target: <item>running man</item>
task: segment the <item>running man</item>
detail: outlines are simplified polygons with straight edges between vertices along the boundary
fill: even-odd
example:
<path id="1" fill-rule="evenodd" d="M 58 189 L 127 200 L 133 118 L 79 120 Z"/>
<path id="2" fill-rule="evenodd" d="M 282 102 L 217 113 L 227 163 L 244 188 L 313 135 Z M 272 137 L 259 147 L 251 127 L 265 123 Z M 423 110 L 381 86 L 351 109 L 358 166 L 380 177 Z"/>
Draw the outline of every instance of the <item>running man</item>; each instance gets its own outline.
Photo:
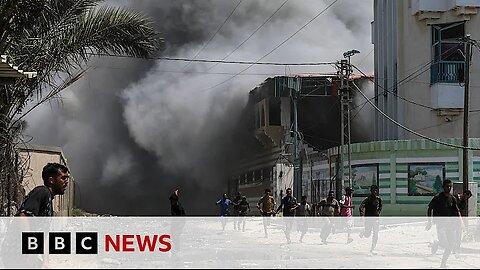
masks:
<path id="1" fill-rule="evenodd" d="M 249 203 L 247 200 L 246 196 L 242 196 L 241 200 L 238 205 L 239 216 L 237 219 L 238 222 L 237 227 L 239 231 L 240 229 L 240 224 L 243 223 L 242 230 L 244 233 L 245 229 L 245 222 L 247 214 L 251 211 L 249 204 Z"/>
<path id="2" fill-rule="evenodd" d="M 220 215 L 222 223 L 222 229 L 224 232 L 226 223 L 227 222 L 226 217 L 229 216 L 229 206 L 233 204 L 235 204 L 229 199 L 228 199 L 227 195 L 225 192 L 222 196 L 222 199 L 218 200 L 216 203 L 216 205 L 220 205 Z"/>
<path id="3" fill-rule="evenodd" d="M 345 189 L 345 193 L 340 201 L 341 210 L 340 211 L 340 215 L 342 218 L 344 223 L 344 227 L 347 231 L 347 244 L 351 243 L 353 240 L 351 237 L 351 228 L 353 227 L 352 212 L 355 207 L 352 202 L 351 198 L 353 191 L 350 187 L 346 187 Z"/>
<path id="4" fill-rule="evenodd" d="M 268 237 L 267 228 L 270 224 L 270 217 L 275 215 L 275 206 L 276 204 L 274 198 L 269 194 L 271 194 L 271 190 L 267 188 L 264 195 L 259 201 L 257 205 L 257 207 L 260 211 L 260 212 L 263 217 L 263 223 L 264 227 L 265 237 L 266 239 Z"/>
<path id="5" fill-rule="evenodd" d="M 456 243 L 456 235 L 455 231 L 457 226 L 463 226 L 460 211 L 458 207 L 457 201 L 454 196 L 450 194 L 452 187 L 452 181 L 448 179 L 443 181 L 443 191 L 440 193 L 434 196 L 428 206 L 427 214 L 428 218 L 428 223 L 425 229 L 430 230 L 432 223 L 432 214 L 436 225 L 438 240 L 431 245 L 432 254 L 435 254 L 439 246 L 443 247 L 445 250 L 443 254 L 440 267 L 446 267 L 446 262 Z M 441 218 L 439 219 L 436 217 L 460 217 L 459 223 L 454 222 L 454 220 Z"/>
<path id="6" fill-rule="evenodd" d="M 365 225 L 365 230 L 360 234 L 360 238 L 364 236 L 368 238 L 373 230 L 372 243 L 369 255 L 375 255 L 374 249 L 375 249 L 378 240 L 379 226 L 379 217 L 382 210 L 382 201 L 379 195 L 379 189 L 377 185 L 372 185 L 370 189 L 371 193 L 368 197 L 363 200 L 359 208 L 360 216 L 364 217 Z"/>
<path id="7" fill-rule="evenodd" d="M 281 203 L 276 212 L 278 212 L 283 209 L 283 215 L 286 227 L 285 228 L 285 236 L 288 244 L 291 244 L 290 233 L 292 226 L 292 221 L 293 223 L 292 217 L 294 217 L 296 208 L 298 207 L 297 200 L 292 194 L 292 189 L 288 187 L 286 191 L 286 195 L 283 199 L 282 197 Z"/>
<path id="8" fill-rule="evenodd" d="M 318 205 L 320 209 L 320 216 L 324 217 L 322 220 L 324 223 L 322 227 L 321 234 L 321 239 L 323 244 L 327 243 L 327 239 L 329 235 L 334 229 L 333 221 L 330 219 L 333 217 L 340 214 L 340 203 L 335 199 L 335 195 L 334 191 L 330 190 L 327 198 L 320 201 Z"/>
<path id="9" fill-rule="evenodd" d="M 297 224 L 299 231 L 300 229 L 301 235 L 299 242 L 302 243 L 303 239 L 308 229 L 308 221 L 307 217 L 311 215 L 311 208 L 309 204 L 307 202 L 307 196 L 303 195 L 301 199 L 301 202 L 296 210 L 296 216 L 299 217 Z"/>

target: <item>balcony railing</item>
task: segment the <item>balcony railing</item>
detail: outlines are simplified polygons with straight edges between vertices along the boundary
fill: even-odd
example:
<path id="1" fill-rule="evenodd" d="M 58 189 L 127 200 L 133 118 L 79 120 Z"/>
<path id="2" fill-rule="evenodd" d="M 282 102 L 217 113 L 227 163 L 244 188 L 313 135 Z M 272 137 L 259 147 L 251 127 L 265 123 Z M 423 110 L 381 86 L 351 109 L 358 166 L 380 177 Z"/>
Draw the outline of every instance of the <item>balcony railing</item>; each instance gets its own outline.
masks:
<path id="1" fill-rule="evenodd" d="M 465 61 L 439 61 L 431 65 L 431 84 L 438 83 L 455 83 L 464 82 L 464 73 Z"/>

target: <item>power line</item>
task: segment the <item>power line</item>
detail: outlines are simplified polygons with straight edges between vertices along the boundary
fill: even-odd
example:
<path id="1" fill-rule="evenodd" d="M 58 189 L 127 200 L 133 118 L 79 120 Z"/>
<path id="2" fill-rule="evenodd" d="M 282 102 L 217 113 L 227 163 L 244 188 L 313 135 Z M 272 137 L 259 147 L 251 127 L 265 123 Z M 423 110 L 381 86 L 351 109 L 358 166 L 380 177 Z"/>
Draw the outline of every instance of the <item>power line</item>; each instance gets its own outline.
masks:
<path id="1" fill-rule="evenodd" d="M 195 55 L 193 58 L 194 59 L 208 46 L 213 39 L 223 27 L 231 17 L 235 11 L 242 2 L 244 0 L 240 0 L 234 8 L 230 13 L 222 24 L 218 27 L 216 31 L 211 37 L 203 46 Z M 186 64 L 183 68 L 184 71 L 192 62 L 191 60 L 190 62 Z"/>
<path id="2" fill-rule="evenodd" d="M 189 74 L 197 74 L 218 75 L 233 75 L 236 73 L 230 72 L 211 72 L 193 71 L 189 71 L 167 70 L 161 70 L 153 69 L 152 71 L 158 72 L 161 73 L 168 73 Z M 242 76 L 279 76 L 283 75 L 283 73 L 243 73 Z M 119 70 L 127 69 L 131 69 L 128 67 L 115 67 L 101 66 L 89 65 L 89 67 L 96 69 L 96 68 L 107 69 L 121 69 Z"/>
<path id="3" fill-rule="evenodd" d="M 299 29 L 291 35 L 285 40 L 275 47 L 269 52 L 256 61 L 255 63 L 259 62 L 268 56 L 292 38 L 312 22 L 321 15 L 338 1 L 339 0 L 335 0 L 329 5 L 324 9 L 321 11 Z M 247 70 L 255 64 L 252 64 L 247 67 L 235 75 L 211 87 L 203 90 L 203 91 L 207 91 L 215 88 L 226 83 L 245 71 Z"/>
<path id="4" fill-rule="evenodd" d="M 236 51 L 242 46 L 256 33 L 278 12 L 289 0 L 285 0 L 274 12 L 274 13 L 269 16 L 256 30 L 252 33 L 241 43 L 233 50 L 226 55 L 222 60 L 224 60 L 234 53 Z M 217 63 L 209 68 L 208 71 L 212 69 L 219 64 Z"/>
<path id="5" fill-rule="evenodd" d="M 370 54 L 373 54 L 371 53 L 375 50 L 373 48 L 361 61 L 357 64 L 358 66 L 362 64 L 367 58 Z"/>
<path id="6" fill-rule="evenodd" d="M 368 79 L 385 92 L 379 93 L 368 100 L 372 100 L 385 93 L 386 92 L 391 94 L 396 97 L 413 104 L 422 107 L 427 108 L 431 110 L 435 110 L 435 108 L 422 104 L 409 100 L 403 97 L 399 96 L 395 93 L 390 91 L 392 89 L 397 88 L 402 85 L 409 82 L 418 77 L 426 72 L 430 69 L 429 65 L 436 61 L 433 58 L 432 60 L 422 65 L 416 70 L 387 89 L 382 86 L 370 78 Z M 450 48 L 441 54 L 441 57 L 445 55 L 449 52 L 456 52 L 451 50 L 457 49 L 460 45 Z M 359 69 L 359 68 L 354 65 L 351 65 L 365 76 L 366 74 Z M 366 104 L 366 102 L 359 105 L 351 109 L 355 109 Z M 427 67 L 423 72 L 422 70 Z M 417 72 L 421 72 L 417 74 Z"/>
<path id="7" fill-rule="evenodd" d="M 448 124 L 452 124 L 452 123 L 457 121 L 463 118 L 457 118 L 453 120 L 448 122 L 438 124 L 434 125 L 421 128 L 414 130 L 417 131 L 418 131 L 432 128 Z M 472 114 L 476 114 L 480 113 L 480 110 L 476 110 L 472 111 L 468 111 L 471 112 L 475 112 Z"/>
<path id="8" fill-rule="evenodd" d="M 367 78 L 371 81 L 374 82 L 377 86 L 381 88 L 385 91 L 391 94 L 396 97 L 401 99 L 405 101 L 415 105 L 433 110 L 435 109 L 435 108 L 410 100 L 396 94 L 396 93 L 389 91 L 391 90 L 386 89 L 380 85 L 370 78 Z M 357 67 L 353 65 L 352 65 L 354 69 L 355 69 L 362 74 L 362 75 L 367 76 L 366 74 Z M 397 87 L 398 87 L 409 81 L 403 81 L 402 83 L 398 83 L 394 86 Z M 415 78 L 428 71 L 428 69 L 418 74 L 414 77 L 412 78 Z M 378 96 L 377 94 L 376 98 Z"/>
<path id="9" fill-rule="evenodd" d="M 332 65 L 336 63 L 332 62 L 305 62 L 295 63 L 273 62 L 246 61 L 227 61 L 223 60 L 201 59 L 186 58 L 172 57 L 152 57 L 144 59 L 153 60 L 163 60 L 172 61 L 195 62 L 211 63 L 228 64 L 252 65 L 264 65 L 283 66 L 287 65 L 296 66 L 313 66 L 328 65 Z M 136 58 L 136 57 L 124 55 L 117 55 L 101 53 L 102 54 L 93 53 L 89 53 L 89 55 L 101 56 L 121 58 Z"/>
<path id="10" fill-rule="evenodd" d="M 381 110 L 374 104 L 372 103 L 359 87 L 353 82 L 352 83 L 356 89 L 367 101 L 370 105 L 374 107 L 374 109 L 380 113 L 386 118 L 393 123 L 399 127 L 415 135 L 433 142 L 450 147 L 462 149 L 476 150 L 480 150 L 480 148 L 471 147 L 467 147 L 443 142 L 439 140 L 431 138 L 427 136 L 413 130 L 407 127 L 396 121 L 386 114 Z"/>

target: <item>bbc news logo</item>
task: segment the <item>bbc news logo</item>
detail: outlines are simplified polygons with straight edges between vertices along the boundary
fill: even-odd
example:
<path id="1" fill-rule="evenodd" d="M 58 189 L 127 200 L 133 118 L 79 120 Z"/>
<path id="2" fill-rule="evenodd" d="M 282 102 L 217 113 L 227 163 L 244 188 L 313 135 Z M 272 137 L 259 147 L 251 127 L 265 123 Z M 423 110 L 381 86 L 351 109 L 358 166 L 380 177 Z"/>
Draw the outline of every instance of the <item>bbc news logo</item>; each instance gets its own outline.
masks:
<path id="1" fill-rule="evenodd" d="M 135 235 L 131 234 L 125 235 L 107 235 L 104 236 L 104 252 L 169 252 L 172 248 L 170 241 L 170 235 L 165 234 L 161 235 Z M 49 232 L 46 240 L 44 232 L 22 232 L 22 254 L 45 254 L 45 243 L 48 243 L 48 254 L 72 254 L 72 236 L 70 232 Z M 98 254 L 99 247 L 98 242 L 98 232 L 75 232 L 75 254 Z"/>

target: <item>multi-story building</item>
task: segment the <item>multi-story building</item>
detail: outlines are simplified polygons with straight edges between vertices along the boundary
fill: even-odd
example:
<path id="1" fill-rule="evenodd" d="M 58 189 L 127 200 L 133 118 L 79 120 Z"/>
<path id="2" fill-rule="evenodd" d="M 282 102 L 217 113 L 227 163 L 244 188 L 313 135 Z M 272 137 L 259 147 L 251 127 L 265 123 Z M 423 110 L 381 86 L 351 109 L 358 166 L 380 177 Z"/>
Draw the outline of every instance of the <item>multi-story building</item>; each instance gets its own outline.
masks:
<path id="1" fill-rule="evenodd" d="M 439 139 L 459 146 L 462 145 L 466 59 L 466 37 L 476 40 L 480 39 L 480 0 L 411 0 L 405 1 L 383 0 L 374 2 L 374 21 L 372 25 L 372 40 L 375 50 L 375 103 L 380 110 L 408 128 L 434 139 Z M 352 145 L 352 156 L 357 156 L 356 165 L 356 172 L 361 170 L 364 175 L 370 174 L 368 183 L 379 183 L 381 194 L 389 204 L 390 214 L 403 215 L 424 215 L 427 204 L 438 190 L 438 183 L 447 178 L 455 182 L 455 192 L 462 190 L 463 161 L 461 148 L 447 147 L 425 140 L 418 140 L 417 136 L 399 126 L 377 112 L 375 118 L 375 142 L 368 144 Z M 480 63 L 477 52 L 478 48 L 474 47 L 470 70 L 470 106 L 469 119 L 470 146 L 478 148 L 478 139 L 480 135 L 480 116 L 477 112 L 480 108 L 480 93 L 474 90 L 480 85 L 480 79 L 477 75 L 480 70 Z M 478 172 L 479 151 L 468 151 L 468 169 L 469 187 L 474 193 L 469 209 L 472 215 L 476 215 L 478 199 L 477 191 L 480 180 Z M 354 174 L 353 182 L 363 182 Z"/>
<path id="2" fill-rule="evenodd" d="M 468 35 L 473 41 L 480 40 L 480 0 L 375 0 L 372 27 L 372 41 L 374 45 L 375 70 L 374 99 L 377 107 L 396 121 L 410 129 L 448 144 L 462 145 L 466 59 L 465 39 Z M 351 180 L 347 161 L 343 165 L 343 186 L 350 186 L 354 189 L 353 202 L 358 205 L 369 192 L 370 185 L 378 184 L 384 204 L 384 215 L 425 215 L 428 203 L 433 195 L 441 191 L 441 182 L 448 178 L 454 182 L 454 193 L 461 192 L 463 169 L 462 149 L 443 145 L 419 138 L 377 112 L 374 117 L 374 137 L 361 140 L 353 140 L 351 147 Z M 277 96 L 274 87 L 277 78 L 272 78 L 250 93 L 250 106 L 255 109 L 256 137 L 265 147 L 257 156 L 251 155 L 236 174 L 238 189 L 253 197 L 262 195 L 265 187 L 273 188 L 277 201 L 285 187 L 292 186 L 293 174 L 290 133 L 292 121 L 292 104 L 288 96 Z M 347 148 L 338 148 L 340 135 L 339 117 L 326 117 L 325 104 L 320 105 L 319 100 L 312 100 L 312 106 L 298 105 L 306 111 L 299 115 L 299 129 L 305 146 L 302 156 L 302 194 L 306 194 L 311 202 L 318 201 L 330 189 L 335 190 L 336 177 L 339 171 L 338 158 L 340 151 L 347 152 Z M 474 46 L 470 70 L 470 147 L 480 148 L 480 92 L 476 91 L 480 83 L 479 71 L 478 46 Z M 469 189 L 474 193 L 469 203 L 469 215 L 479 215 L 480 151 L 469 151 L 468 156 Z M 305 117 L 312 117 L 311 127 L 317 132 L 314 136 L 308 136 L 308 125 L 301 125 Z M 333 76 L 322 80 L 335 82 L 337 78 Z M 338 107 L 332 106 L 335 115 L 340 116 Z M 312 141 L 315 137 L 329 140 L 324 142 Z M 324 135 L 325 131 L 334 131 L 331 137 Z M 330 95 L 335 101 L 335 91 L 331 90 Z M 335 84 L 331 83 L 330 88 L 335 90 Z M 357 132 L 353 124 L 352 132 Z"/>
<path id="3" fill-rule="evenodd" d="M 251 125 L 249 129 L 256 139 L 257 147 L 250 152 L 232 175 L 231 194 L 238 190 L 248 197 L 251 202 L 257 202 L 267 188 L 271 189 L 273 194 L 277 201 L 285 194 L 286 187 L 293 188 L 294 160 L 293 153 L 294 149 L 293 126 L 295 118 L 293 100 L 297 98 L 298 129 L 301 140 L 300 146 L 301 158 L 303 166 L 322 155 L 321 151 L 339 145 L 340 131 L 340 106 L 338 94 L 340 79 L 337 74 L 302 74 L 293 76 L 280 76 L 266 79 L 260 86 L 250 91 L 249 101 L 245 109 L 244 117 L 251 118 Z M 332 177 L 326 177 L 312 184 L 323 185 L 321 192 L 326 194 L 334 185 L 335 180 L 332 173 Z M 313 193 L 308 190 L 318 190 L 311 187 L 311 183 L 303 182 L 302 194 L 309 196 L 311 200 L 318 201 L 321 197 L 320 193 Z M 367 87 L 370 79 L 362 76 L 351 77 L 360 85 Z M 356 138 L 368 138 L 355 133 L 353 133 L 354 142 L 360 140 Z"/>
<path id="4" fill-rule="evenodd" d="M 374 2 L 374 21 L 372 25 L 372 39 L 375 50 L 375 76 L 377 84 L 375 86 L 375 102 L 380 109 L 407 127 L 433 138 L 461 138 L 463 130 L 464 87 L 465 53 L 465 43 L 461 39 L 468 35 L 475 40 L 480 40 L 480 0 L 411 0 L 405 1 L 383 0 Z M 470 136 L 480 138 L 480 113 L 480 92 L 475 90 L 480 84 L 480 77 L 474 75 L 480 73 L 480 60 L 478 56 L 478 48 L 474 48 L 470 73 Z M 375 120 L 375 139 L 379 141 L 397 139 L 415 139 L 419 137 L 404 130 L 377 113 Z"/>

